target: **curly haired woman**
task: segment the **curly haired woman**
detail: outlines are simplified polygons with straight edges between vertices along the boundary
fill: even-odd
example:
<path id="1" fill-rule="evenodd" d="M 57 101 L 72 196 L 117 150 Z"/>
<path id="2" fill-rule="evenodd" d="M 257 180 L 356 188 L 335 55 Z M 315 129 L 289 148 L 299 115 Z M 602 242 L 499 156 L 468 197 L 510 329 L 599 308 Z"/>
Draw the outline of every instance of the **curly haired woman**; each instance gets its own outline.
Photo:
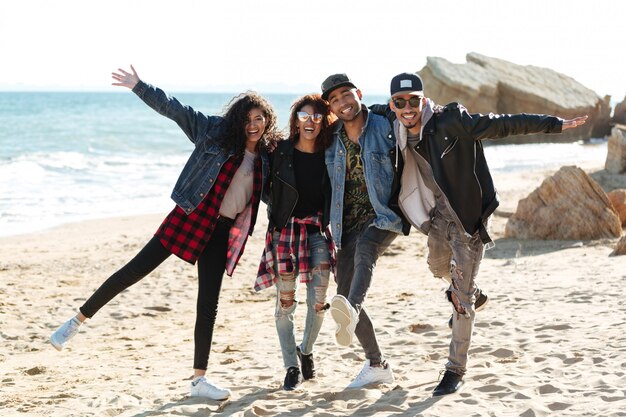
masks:
<path id="1" fill-rule="evenodd" d="M 112 73 L 113 85 L 127 87 L 154 110 L 176 122 L 195 146 L 175 186 L 171 196 L 177 205 L 165 219 L 152 238 L 133 259 L 107 279 L 81 307 L 77 315 L 59 327 L 50 338 L 52 345 L 60 351 L 66 342 L 78 333 L 80 325 L 122 291 L 142 279 L 173 254 L 191 264 L 197 263 L 199 285 L 194 340 L 194 378 L 191 383 L 191 395 L 222 401 L 230 396 L 230 391 L 206 380 L 206 373 L 223 274 L 232 275 L 256 220 L 263 184 L 269 172 L 269 162 L 265 147 L 269 142 L 278 139 L 276 124 L 277 117 L 272 107 L 264 98 L 253 92 L 248 92 L 233 98 L 223 116 L 207 116 L 181 103 L 161 90 L 140 80 L 133 66 L 130 72 L 121 69 Z"/>

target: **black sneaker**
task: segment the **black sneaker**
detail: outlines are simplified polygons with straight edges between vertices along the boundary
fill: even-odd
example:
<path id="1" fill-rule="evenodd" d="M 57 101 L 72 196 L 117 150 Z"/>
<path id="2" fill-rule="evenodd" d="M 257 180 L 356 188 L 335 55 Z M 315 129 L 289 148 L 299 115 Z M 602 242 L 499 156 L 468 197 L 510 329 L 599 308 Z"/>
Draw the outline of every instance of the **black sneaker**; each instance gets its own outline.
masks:
<path id="1" fill-rule="evenodd" d="M 295 389 L 300 383 L 300 372 L 299 368 L 295 367 L 290 367 L 287 371 L 285 378 L 283 387 L 285 391 L 290 391 Z"/>
<path id="2" fill-rule="evenodd" d="M 305 380 L 313 379 L 316 375 L 313 358 L 313 353 L 307 355 L 303 354 L 299 346 L 295 349 L 297 350 L 297 355 L 300 361 L 302 371 L 302 375 Z"/>
<path id="3" fill-rule="evenodd" d="M 475 305 L 474 303 L 475 311 L 478 312 L 485 308 L 487 304 L 489 299 L 487 295 L 483 291 L 479 289 L 479 292 L 476 298 Z M 453 327 L 453 315 L 451 315 L 448 322 L 448 327 L 451 328 Z M 452 302 L 451 297 L 451 291 L 446 291 L 446 296 L 449 301 Z"/>
<path id="4" fill-rule="evenodd" d="M 458 391 L 463 384 L 463 377 L 451 371 L 446 370 L 443 377 L 437 386 L 433 391 L 432 396 L 440 396 L 454 393 Z"/>

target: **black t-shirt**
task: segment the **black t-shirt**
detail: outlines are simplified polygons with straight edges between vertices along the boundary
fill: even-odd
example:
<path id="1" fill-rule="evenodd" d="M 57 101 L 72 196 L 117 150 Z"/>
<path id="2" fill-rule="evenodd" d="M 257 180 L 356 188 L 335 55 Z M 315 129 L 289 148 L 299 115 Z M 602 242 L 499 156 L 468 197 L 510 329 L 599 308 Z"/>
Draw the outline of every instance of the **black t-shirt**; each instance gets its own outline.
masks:
<path id="1" fill-rule="evenodd" d="M 326 168 L 325 163 L 324 152 L 307 153 L 294 149 L 294 167 L 298 196 L 298 200 L 293 212 L 293 216 L 301 218 L 316 214 L 324 210 L 324 195 L 322 185 L 322 179 Z"/>

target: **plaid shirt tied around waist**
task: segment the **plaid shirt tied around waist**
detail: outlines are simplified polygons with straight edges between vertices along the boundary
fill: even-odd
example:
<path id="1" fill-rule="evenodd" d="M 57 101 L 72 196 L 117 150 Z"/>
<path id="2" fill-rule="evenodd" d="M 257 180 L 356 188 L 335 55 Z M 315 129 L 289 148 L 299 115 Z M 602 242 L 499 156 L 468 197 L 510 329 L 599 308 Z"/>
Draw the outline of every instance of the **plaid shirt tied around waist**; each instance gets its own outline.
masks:
<path id="1" fill-rule="evenodd" d="M 187 213 L 177 205 L 164 220 L 154 235 L 174 255 L 194 265 L 211 237 L 217 221 L 221 204 L 225 194 L 234 176 L 242 161 L 242 156 L 232 156 L 223 165 L 210 191 L 196 208 L 192 212 Z M 229 233 L 226 272 L 231 277 L 245 247 L 255 214 L 258 210 L 262 186 L 262 174 L 261 157 L 256 157 L 254 165 L 253 192 L 250 200 L 243 211 L 238 214 Z"/>
<path id="2" fill-rule="evenodd" d="M 273 230 L 268 230 L 266 236 L 266 243 L 261 259 L 254 287 L 256 291 L 268 288 L 277 283 L 279 275 L 294 272 L 294 266 L 297 266 L 297 271 L 301 282 L 309 282 L 312 278 L 310 267 L 311 256 L 308 244 L 308 236 L 307 225 L 313 225 L 322 230 L 321 214 L 301 218 L 291 217 L 285 227 L 281 230 L 278 241 L 273 241 Z M 330 255 L 331 270 L 334 274 L 334 268 L 336 261 L 334 243 L 330 234 L 330 229 L 326 228 L 324 235 Z M 276 252 L 276 259 L 273 250 L 275 246 Z"/>

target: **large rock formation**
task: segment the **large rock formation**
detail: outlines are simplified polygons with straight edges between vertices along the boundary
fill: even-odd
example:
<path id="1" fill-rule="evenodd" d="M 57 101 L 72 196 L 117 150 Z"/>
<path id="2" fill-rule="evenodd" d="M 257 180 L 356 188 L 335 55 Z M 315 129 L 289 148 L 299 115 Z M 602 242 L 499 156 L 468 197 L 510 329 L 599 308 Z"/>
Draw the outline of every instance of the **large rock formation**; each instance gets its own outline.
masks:
<path id="1" fill-rule="evenodd" d="M 607 151 L 607 158 L 605 164 L 606 170 L 614 174 L 621 174 L 626 173 L 626 125 L 617 125 L 611 130 L 611 135 L 608 140 Z"/>
<path id="2" fill-rule="evenodd" d="M 617 242 L 613 252 L 609 255 L 612 256 L 626 255 L 626 235 L 625 235 Z"/>
<path id="3" fill-rule="evenodd" d="M 571 118 L 587 114 L 589 118 L 586 124 L 576 129 L 567 130 L 562 135 L 548 135 L 544 134 L 512 137 L 498 141 L 504 143 L 553 142 L 569 142 L 604 136 L 609 133 L 610 107 L 608 96 L 602 99 L 594 92 L 573 79 L 550 69 L 531 66 L 524 66 L 470 52 L 466 57 L 467 64 L 454 64 L 442 58 L 428 56 L 426 66 L 418 71 L 424 82 L 425 94 L 439 104 L 458 102 L 462 104 L 472 113 L 531 113 L 550 114 L 565 118 Z"/>
<path id="4" fill-rule="evenodd" d="M 535 190 L 527 197 L 519 201 L 516 212 L 509 219 L 505 228 L 505 238 L 557 240 L 586 240 L 610 237 L 619 237 L 621 233 L 621 223 L 617 214 L 606 194 L 600 186 L 580 168 L 571 166 L 561 168 L 557 173 L 543 181 L 540 187 Z"/>
<path id="5" fill-rule="evenodd" d="M 622 226 L 626 226 L 626 189 L 617 189 L 611 191 L 607 193 L 607 196 L 611 202 L 614 208 L 618 214 Z"/>
<path id="6" fill-rule="evenodd" d="M 619 124 L 626 125 L 626 96 L 623 101 L 617 104 L 614 110 L 612 121 L 615 124 Z"/>

